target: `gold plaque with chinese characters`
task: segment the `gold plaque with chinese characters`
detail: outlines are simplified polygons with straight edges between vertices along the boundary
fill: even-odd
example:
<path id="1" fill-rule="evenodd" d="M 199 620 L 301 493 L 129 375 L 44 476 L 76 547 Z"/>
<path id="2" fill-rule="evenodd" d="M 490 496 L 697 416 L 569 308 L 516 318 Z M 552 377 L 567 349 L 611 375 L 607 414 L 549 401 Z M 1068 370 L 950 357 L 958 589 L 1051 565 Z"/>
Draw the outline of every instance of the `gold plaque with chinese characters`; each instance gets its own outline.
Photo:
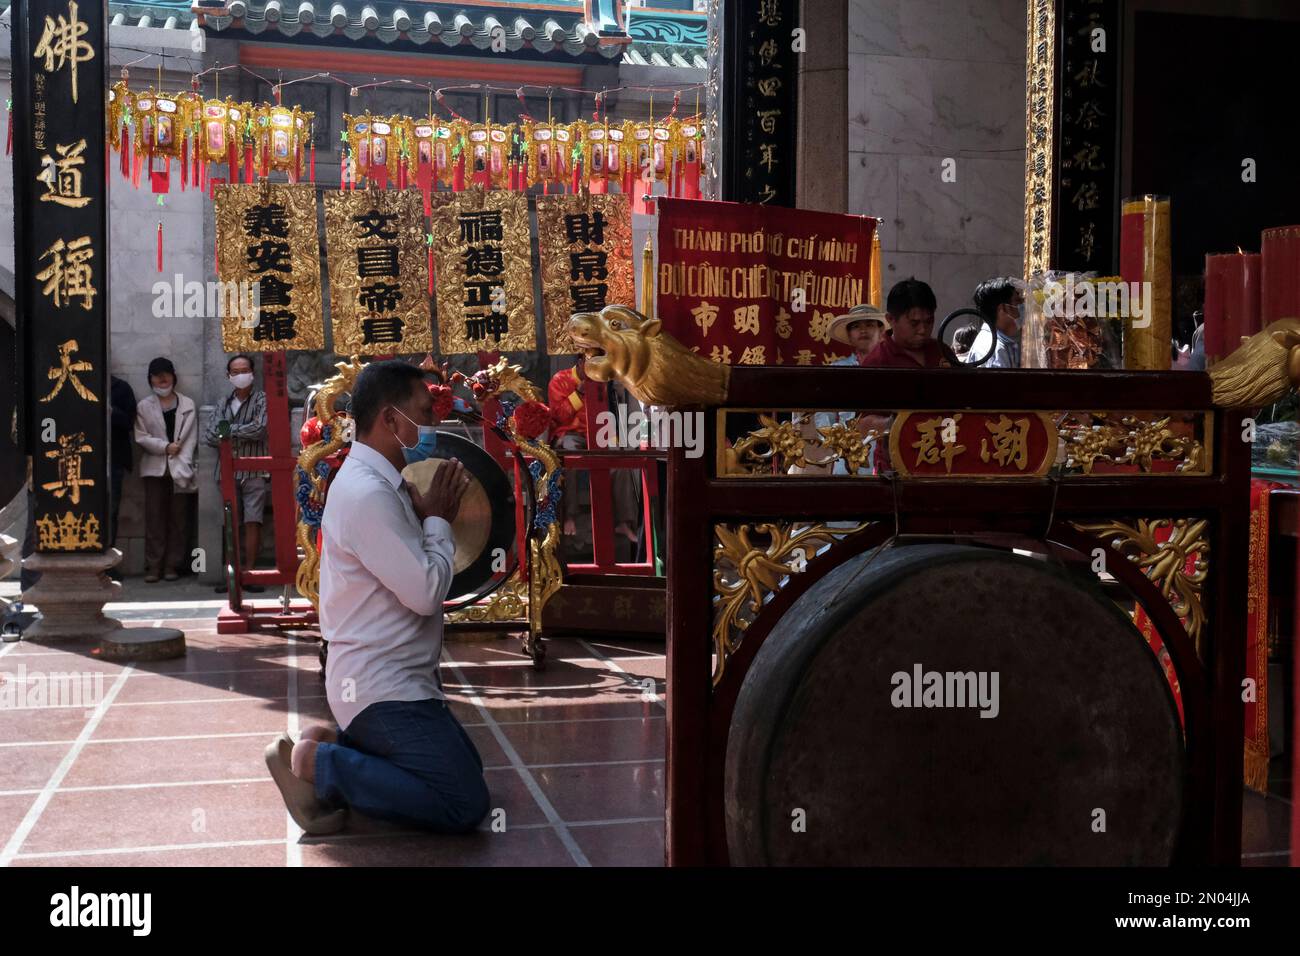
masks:
<path id="1" fill-rule="evenodd" d="M 235 283 L 234 289 L 255 288 L 256 308 L 232 307 L 222 317 L 222 346 L 226 352 L 252 351 L 313 350 L 324 348 L 315 185 L 310 183 L 286 184 L 263 182 L 254 184 L 216 186 L 214 192 L 219 278 L 224 283 Z M 233 296 L 240 303 L 247 302 L 244 295 Z"/>
<path id="2" fill-rule="evenodd" d="M 436 308 L 440 348 L 444 354 L 471 354 L 480 351 L 530 351 L 537 348 L 527 198 L 522 194 L 471 187 L 444 203 L 434 203 L 431 221 L 435 264 Z"/>
<path id="3" fill-rule="evenodd" d="M 427 259 L 421 196 L 414 190 L 367 189 L 325 192 L 324 197 L 332 330 L 335 351 L 344 354 L 370 355 L 427 352 L 433 348 L 428 293 Z"/>
<path id="4" fill-rule="evenodd" d="M 630 197 L 619 194 L 537 196 L 538 236 L 546 342 L 551 354 L 574 354 L 577 350 L 567 333 L 569 317 L 575 313 L 598 312 L 609 304 L 636 306 L 631 241 Z"/>

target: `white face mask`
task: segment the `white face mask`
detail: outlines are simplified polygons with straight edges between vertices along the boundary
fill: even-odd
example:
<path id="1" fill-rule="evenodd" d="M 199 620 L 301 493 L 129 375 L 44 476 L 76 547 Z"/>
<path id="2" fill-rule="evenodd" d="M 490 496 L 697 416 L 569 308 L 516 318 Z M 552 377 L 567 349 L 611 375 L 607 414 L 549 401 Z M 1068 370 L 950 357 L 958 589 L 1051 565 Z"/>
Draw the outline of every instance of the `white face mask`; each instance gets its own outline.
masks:
<path id="1" fill-rule="evenodd" d="M 252 372 L 234 374 L 229 376 L 229 380 L 236 389 L 243 389 L 252 385 L 254 377 Z"/>
<path id="2" fill-rule="evenodd" d="M 152 389 L 155 395 L 161 398 L 165 398 L 171 395 L 173 391 L 173 386 L 161 387 L 154 386 Z"/>

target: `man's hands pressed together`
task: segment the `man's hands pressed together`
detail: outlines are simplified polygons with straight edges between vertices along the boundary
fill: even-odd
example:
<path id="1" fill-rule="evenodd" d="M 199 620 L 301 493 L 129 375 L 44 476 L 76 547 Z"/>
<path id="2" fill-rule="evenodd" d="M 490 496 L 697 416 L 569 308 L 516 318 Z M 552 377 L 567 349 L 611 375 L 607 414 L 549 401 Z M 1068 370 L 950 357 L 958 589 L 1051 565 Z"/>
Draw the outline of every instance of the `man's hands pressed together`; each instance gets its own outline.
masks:
<path id="1" fill-rule="evenodd" d="M 405 485 L 415 511 L 421 521 L 429 517 L 441 517 L 449 523 L 454 521 L 458 513 L 462 497 L 469 485 L 471 479 L 461 462 L 453 456 L 434 473 L 429 487 L 423 495 L 408 480 Z"/>

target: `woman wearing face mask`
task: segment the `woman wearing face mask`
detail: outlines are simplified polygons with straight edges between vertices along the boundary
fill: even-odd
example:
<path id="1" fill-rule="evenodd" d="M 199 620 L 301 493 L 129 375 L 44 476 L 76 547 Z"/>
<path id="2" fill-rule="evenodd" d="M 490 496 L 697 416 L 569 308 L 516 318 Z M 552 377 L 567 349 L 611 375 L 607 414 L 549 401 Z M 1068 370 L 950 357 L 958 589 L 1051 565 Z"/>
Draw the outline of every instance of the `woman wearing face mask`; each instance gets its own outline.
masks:
<path id="1" fill-rule="evenodd" d="M 197 418 L 195 402 L 175 390 L 177 378 L 173 364 L 166 358 L 158 357 L 149 364 L 148 373 L 151 394 L 138 403 L 134 431 L 135 441 L 143 451 L 139 470 L 145 484 L 146 561 L 146 583 L 177 579 L 188 537 L 190 495 L 197 490 L 196 475 Z"/>

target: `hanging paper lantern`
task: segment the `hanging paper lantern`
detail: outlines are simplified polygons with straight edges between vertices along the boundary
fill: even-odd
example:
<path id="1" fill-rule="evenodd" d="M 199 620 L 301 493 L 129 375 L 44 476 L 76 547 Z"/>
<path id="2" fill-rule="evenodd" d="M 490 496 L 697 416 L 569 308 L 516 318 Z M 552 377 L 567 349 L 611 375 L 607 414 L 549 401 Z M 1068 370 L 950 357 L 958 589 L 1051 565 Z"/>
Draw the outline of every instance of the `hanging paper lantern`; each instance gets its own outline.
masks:
<path id="1" fill-rule="evenodd" d="M 452 166 L 451 186 L 454 191 L 460 192 L 466 187 L 467 176 L 469 145 L 468 136 L 469 126 L 468 122 L 462 119 L 457 119 L 451 125 L 452 134 L 450 138 L 450 147 L 449 156 Z"/>
<path id="2" fill-rule="evenodd" d="M 608 164 L 609 128 L 607 122 L 585 124 L 585 133 L 582 137 L 583 149 L 583 167 L 587 172 L 588 188 L 592 194 L 601 194 L 607 192 L 609 179 Z"/>
<path id="3" fill-rule="evenodd" d="M 563 168 L 560 154 L 568 146 L 561 147 L 557 134 L 561 130 L 554 123 L 538 124 L 527 121 L 524 125 L 524 138 L 528 148 L 528 165 L 527 184 L 531 186 L 540 183 L 547 187 L 560 181 L 563 174 Z"/>
<path id="4" fill-rule="evenodd" d="M 562 183 L 568 181 L 572 164 L 571 152 L 575 139 L 569 127 L 557 124 L 553 126 L 555 144 L 553 152 L 556 168 L 557 177 Z"/>
<path id="5" fill-rule="evenodd" d="M 195 97 L 189 93 L 160 93 L 151 90 L 135 94 L 134 114 L 137 149 L 151 155 L 171 158 L 180 158 L 185 138 L 190 129 L 195 105 Z"/>
<path id="6" fill-rule="evenodd" d="M 196 152 L 205 163 L 227 163 L 231 168 L 232 177 L 239 161 L 238 148 L 240 141 L 240 130 L 244 120 L 252 108 L 247 104 L 237 103 L 228 98 L 203 100 L 199 108 L 199 121 L 200 133 Z"/>
<path id="7" fill-rule="evenodd" d="M 259 140 L 259 155 L 264 156 L 263 171 L 277 170 L 286 172 L 294 182 L 303 170 L 304 151 L 309 137 L 309 128 L 315 114 L 293 107 L 262 105 L 255 110 Z"/>
<path id="8" fill-rule="evenodd" d="M 689 199 L 700 199 L 700 181 L 702 165 L 701 149 L 703 141 L 703 129 L 698 115 L 678 123 L 677 134 L 682 160 L 679 195 Z"/>
<path id="9" fill-rule="evenodd" d="M 496 124 L 470 124 L 466 129 L 468 155 L 466 161 L 467 178 L 469 182 L 486 188 L 495 187 L 504 188 L 508 186 L 508 165 L 507 161 L 510 145 L 509 128 Z"/>
<path id="10" fill-rule="evenodd" d="M 122 78 L 110 88 L 108 98 L 106 132 L 111 149 L 118 150 L 122 148 L 124 133 L 129 137 L 127 126 L 134 104 L 134 95 L 128 88 L 126 79 Z"/>
<path id="11" fill-rule="evenodd" d="M 390 178 L 396 180 L 401 151 L 400 129 L 405 121 L 399 117 L 377 117 L 367 114 L 355 117 L 344 113 L 344 121 L 347 138 L 355 164 L 357 178 L 365 177 L 381 188 L 386 188 Z"/>

